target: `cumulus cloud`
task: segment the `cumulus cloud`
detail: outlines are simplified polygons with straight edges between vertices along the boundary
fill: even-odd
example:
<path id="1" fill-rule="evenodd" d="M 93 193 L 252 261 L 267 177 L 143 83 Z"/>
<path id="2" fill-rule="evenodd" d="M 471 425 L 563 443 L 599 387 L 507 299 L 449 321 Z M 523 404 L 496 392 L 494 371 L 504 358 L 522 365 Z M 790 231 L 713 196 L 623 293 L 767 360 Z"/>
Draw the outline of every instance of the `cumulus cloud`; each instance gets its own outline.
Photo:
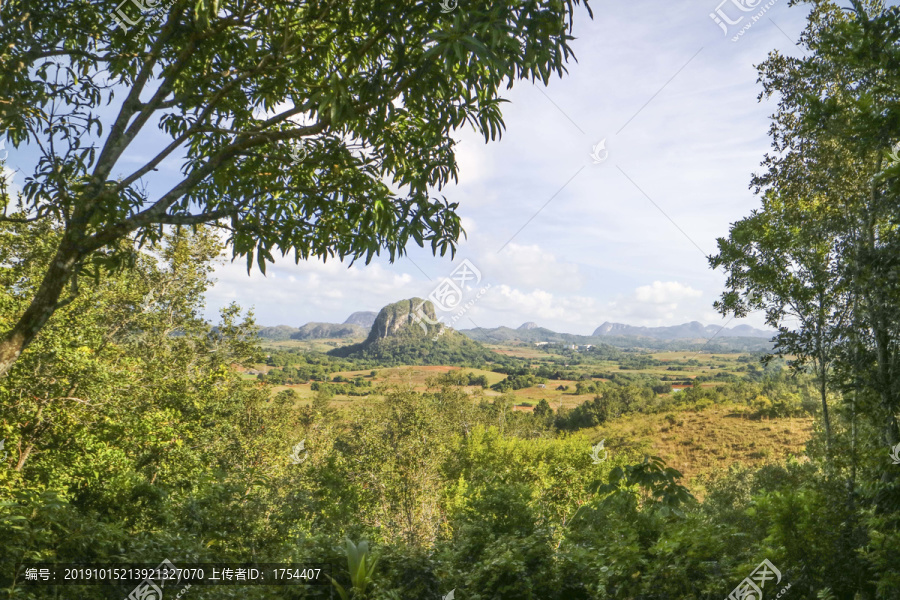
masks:
<path id="1" fill-rule="evenodd" d="M 616 299 L 609 303 L 607 310 L 611 317 L 607 320 L 624 321 L 630 324 L 651 326 L 672 324 L 701 319 L 701 315 L 710 316 L 705 304 L 695 301 L 703 297 L 703 292 L 676 281 L 655 281 L 651 284 L 637 287 L 631 294 Z"/>
<path id="2" fill-rule="evenodd" d="M 398 300 L 398 290 L 411 289 L 414 280 L 411 274 L 393 271 L 378 264 L 348 269 L 348 265 L 335 260 L 327 261 L 303 261 L 296 265 L 289 259 L 279 259 L 267 269 L 267 277 L 254 270 L 249 275 L 243 262 L 226 263 L 217 268 L 213 275 L 217 282 L 207 295 L 209 313 L 234 300 L 246 308 L 253 307 L 261 323 L 268 325 L 283 324 L 298 326 L 310 321 L 342 322 L 352 312 L 360 310 L 377 310 L 386 304 Z"/>
<path id="3" fill-rule="evenodd" d="M 558 292 L 576 290 L 583 286 L 583 279 L 576 264 L 560 259 L 537 244 L 523 245 L 512 242 L 506 245 L 501 252 L 491 251 L 480 253 L 477 258 L 479 266 L 494 282 L 514 287 L 535 288 L 544 288 L 551 287 Z"/>
<path id="4" fill-rule="evenodd" d="M 702 297 L 702 292 L 675 281 L 666 282 L 654 281 L 651 285 L 639 286 L 634 293 L 634 298 L 639 302 L 644 303 L 667 304 L 676 303 L 682 299 Z"/>
<path id="5" fill-rule="evenodd" d="M 580 60 L 568 64 L 569 75 L 546 86 L 522 81 L 502 94 L 511 101 L 502 107 L 506 126 L 501 140 L 486 144 L 479 135 L 467 129 L 456 132 L 459 182 L 436 192 L 457 203 L 469 238 L 461 242 L 456 261 L 432 258 L 427 252 L 412 247 L 409 258 L 390 265 L 384 258 L 348 269 L 338 262 L 277 263 L 273 277 L 248 276 L 240 263 L 219 269 L 220 282 L 210 294 L 211 308 L 233 297 L 246 305 L 255 304 L 261 322 L 296 324 L 311 320 L 336 321 L 357 310 L 373 310 L 401 298 L 424 297 L 465 257 L 472 261 L 492 287 L 466 315 L 480 326 L 516 325 L 529 320 L 555 330 L 588 333 L 605 320 L 641 325 L 668 325 L 687 321 L 722 322 L 710 305 L 723 287 L 724 275 L 710 270 L 705 254 L 715 250 L 716 238 L 727 234 L 729 225 L 759 205 L 746 184 L 768 149 L 768 117 L 774 105 L 755 101 L 759 90 L 755 65 L 774 47 L 787 54 L 800 52 L 788 38 L 802 31 L 806 10 L 779 3 L 766 15 L 779 23 L 760 22 L 736 43 L 731 43 L 703 10 L 689 1 L 609 4 L 602 19 L 578 19 L 572 45 Z M 592 164 L 590 147 L 605 138 L 611 155 L 603 164 Z M 666 14 L 666 19 L 648 19 L 647 14 Z"/>

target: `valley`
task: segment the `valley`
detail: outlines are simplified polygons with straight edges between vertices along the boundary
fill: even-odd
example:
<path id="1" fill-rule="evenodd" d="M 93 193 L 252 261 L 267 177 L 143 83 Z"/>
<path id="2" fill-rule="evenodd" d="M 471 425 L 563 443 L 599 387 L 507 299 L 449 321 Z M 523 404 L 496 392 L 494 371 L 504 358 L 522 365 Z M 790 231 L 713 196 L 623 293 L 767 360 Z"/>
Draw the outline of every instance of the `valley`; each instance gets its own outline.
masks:
<path id="1" fill-rule="evenodd" d="M 300 327 L 295 339 L 261 341 L 267 360 L 241 369 L 243 379 L 268 382 L 272 395 L 288 394 L 296 408 L 311 407 L 317 397 L 341 413 L 382 401 L 397 389 L 430 394 L 448 385 L 465 393 L 471 403 L 498 405 L 509 420 L 540 421 L 543 426 L 577 432 L 593 444 L 606 439 L 606 449 L 634 457 L 655 453 L 684 474 L 684 483 L 696 494 L 702 495 L 705 480 L 722 469 L 758 467 L 799 457 L 812 433 L 816 406 L 809 387 L 788 382 L 785 360 L 777 360 L 764 367 L 758 363 L 763 353 L 691 351 L 700 341 L 681 337 L 681 350 L 657 351 L 640 347 L 641 341 L 673 343 L 686 328 L 675 328 L 669 337 L 657 330 L 656 337 L 634 338 L 620 348 L 607 344 L 579 345 L 559 342 L 533 341 L 540 327 L 520 328 L 502 343 L 467 342 L 467 332 L 447 331 L 432 339 L 402 309 L 422 303 L 418 298 L 388 306 L 380 313 L 364 313 L 368 320 L 354 324 L 363 329 L 367 322 L 372 329 L 364 335 L 331 337 L 328 327 L 343 327 L 348 324 L 323 324 L 320 337 L 310 336 L 311 326 Z M 585 408 L 586 403 L 604 403 L 604 391 L 626 389 L 635 399 L 643 393 L 653 396 L 598 423 L 567 424 L 567 418 Z M 446 364 L 432 358 L 448 354 L 441 347 L 454 341 L 470 348 L 474 354 Z M 772 411 L 772 401 L 763 397 L 766 389 L 778 403 L 778 395 L 801 391 L 808 397 Z M 374 342 L 391 345 L 391 361 L 360 351 Z M 420 364 L 397 364 L 394 356 L 416 356 Z M 380 337 L 373 325 L 382 322 Z M 739 347 L 746 339 L 731 338 Z M 559 337 L 554 331 L 542 336 Z"/>

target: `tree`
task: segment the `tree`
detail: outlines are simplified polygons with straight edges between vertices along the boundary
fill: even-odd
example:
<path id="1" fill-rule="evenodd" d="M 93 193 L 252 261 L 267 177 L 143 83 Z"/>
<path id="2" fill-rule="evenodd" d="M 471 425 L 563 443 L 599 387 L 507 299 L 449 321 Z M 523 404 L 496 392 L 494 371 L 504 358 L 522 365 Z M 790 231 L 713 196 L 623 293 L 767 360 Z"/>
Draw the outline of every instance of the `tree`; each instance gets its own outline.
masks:
<path id="1" fill-rule="evenodd" d="M 279 497 L 292 470 L 288 460 L 297 418 L 294 404 L 271 400 L 271 388 L 243 379 L 231 365 L 259 362 L 252 323 L 233 306 L 223 310 L 221 322 L 215 329 L 201 319 L 203 293 L 209 284 L 210 259 L 221 252 L 216 236 L 201 231 L 174 231 L 161 246 L 136 254 L 133 269 L 82 281 L 82 293 L 55 317 L 0 384 L 0 439 L 6 440 L 0 475 L 0 534 L 6 542 L 0 562 L 3 572 L 51 549 L 57 558 L 140 561 L 150 547 L 193 554 L 199 560 L 243 559 L 289 533 Z M 59 233 L 32 222 L 0 228 L 0 322 L 8 322 L 35 284 L 41 252 L 50 252 Z M 86 590 L 78 596 L 93 599 L 105 594 Z M 10 577 L 3 577 L 3 588 L 12 583 Z"/>
<path id="2" fill-rule="evenodd" d="M 764 267 L 776 267 L 767 277 L 769 290 L 783 289 L 806 307 L 792 338 L 808 357 L 831 364 L 830 382 L 825 382 L 827 371 L 820 366 L 820 393 L 824 399 L 828 384 L 842 403 L 836 414 L 847 419 L 847 429 L 831 431 L 832 444 L 848 450 L 846 462 L 839 452 L 832 453 L 828 475 L 845 474 L 847 492 L 841 531 L 844 539 L 854 539 L 855 549 L 878 572 L 877 585 L 880 590 L 895 589 L 895 553 L 878 551 L 862 552 L 867 540 L 855 538 L 859 523 L 867 523 L 871 539 L 885 539 L 881 548 L 896 547 L 900 525 L 900 476 L 885 454 L 900 441 L 900 273 L 900 201 L 900 106 L 897 101 L 900 90 L 900 8 L 871 0 L 853 0 L 847 9 L 830 0 L 814 0 L 802 41 L 809 51 L 804 58 L 788 58 L 774 52 L 759 68 L 765 95 L 779 94 L 779 106 L 771 128 L 776 152 L 766 158 L 767 172 L 753 180 L 758 188 L 767 188 L 762 209 L 753 245 L 780 231 L 765 252 L 785 252 L 780 268 L 766 258 Z M 753 297 L 752 279 L 740 284 L 742 298 L 731 306 Z M 750 267 L 761 254 L 758 246 L 739 261 Z M 732 272 L 729 283 L 741 280 L 745 275 Z M 858 473 L 869 481 L 857 487 Z M 741 243 L 733 229 L 730 242 Z M 783 236 L 791 230 L 797 237 Z"/>
<path id="3" fill-rule="evenodd" d="M 446 15 L 439 4 L 366 0 L 339 7 L 323 0 L 288 2 L 269 0 L 181 0 L 137 15 L 137 4 L 11 1 L 0 4 L 0 30 L 0 127 L 13 146 L 37 148 L 41 156 L 23 188 L 17 212 L 7 212 L 12 203 L 7 187 L 0 183 L 0 222 L 51 221 L 63 229 L 28 307 L 0 340 L 0 373 L 4 375 L 56 310 L 77 294 L 77 278 L 88 269 L 120 267 L 129 255 L 116 244 L 125 238 L 141 243 L 158 241 L 166 225 L 214 224 L 223 230 L 234 253 L 263 270 L 275 251 L 293 252 L 296 261 L 310 257 L 371 258 L 385 249 L 394 260 L 411 240 L 452 256 L 461 230 L 456 204 L 428 196 L 458 176 L 451 132 L 467 123 L 491 141 L 502 133 L 500 86 L 522 78 L 548 82 L 551 74 L 564 74 L 575 8 L 582 0 L 472 3 Z M 167 176 L 152 193 L 142 179 L 158 169 Z M 131 158 L 147 151 L 153 157 L 136 165 Z M 154 121 L 162 135 L 149 133 Z"/>
<path id="4" fill-rule="evenodd" d="M 765 309 L 769 323 L 779 327 L 778 349 L 815 362 L 827 435 L 831 439 L 826 383 L 832 368 L 840 372 L 838 384 L 845 389 L 867 389 L 880 396 L 881 416 L 885 442 L 892 446 L 900 440 L 896 414 L 900 408 L 900 354 L 897 350 L 900 289 L 896 284 L 897 231 L 897 199 L 900 194 L 900 162 L 885 158 L 900 136 L 900 114 L 896 102 L 900 79 L 891 65 L 900 58 L 896 42 L 900 37 L 900 11 L 879 2 L 854 0 L 847 10 L 830 1 L 816 0 L 802 41 L 811 52 L 806 58 L 789 58 L 774 52 L 759 68 L 765 96 L 779 95 L 779 108 L 772 122 L 773 152 L 763 163 L 769 170 L 752 181 L 758 192 L 764 189 L 763 208 L 734 226 L 728 240 L 720 240 L 720 253 L 711 263 L 729 269 L 729 290 L 718 305 L 721 310 L 740 315 L 753 308 Z"/>
<path id="5" fill-rule="evenodd" d="M 533 413 L 536 418 L 543 420 L 547 420 L 552 417 L 553 413 L 552 409 L 546 399 L 541 399 L 535 407 Z"/>
<path id="6" fill-rule="evenodd" d="M 825 196 L 816 196 L 804 188 L 801 197 L 771 191 L 763 196 L 762 207 L 732 226 L 728 238 L 718 239 L 719 254 L 709 259 L 713 268 L 724 267 L 728 274 L 727 290 L 715 305 L 720 312 L 743 317 L 753 311 L 764 310 L 767 324 L 778 329 L 774 349 L 781 355 L 795 355 L 797 366 L 812 360 L 818 380 L 827 443 L 830 448 L 832 434 L 827 401 L 828 378 L 847 315 L 847 294 L 839 273 L 841 246 L 834 225 L 836 212 L 840 213 L 840 204 Z"/>

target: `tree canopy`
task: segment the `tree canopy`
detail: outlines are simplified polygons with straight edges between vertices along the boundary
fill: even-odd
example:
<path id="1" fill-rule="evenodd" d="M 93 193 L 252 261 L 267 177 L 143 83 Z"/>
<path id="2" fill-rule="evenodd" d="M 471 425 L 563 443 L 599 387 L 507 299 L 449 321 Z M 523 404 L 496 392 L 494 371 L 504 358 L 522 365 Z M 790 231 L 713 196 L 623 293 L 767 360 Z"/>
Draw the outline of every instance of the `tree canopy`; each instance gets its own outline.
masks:
<path id="1" fill-rule="evenodd" d="M 456 204 L 431 195 L 458 176 L 452 131 L 469 124 L 491 141 L 503 131 L 501 88 L 521 79 L 547 81 L 565 72 L 574 13 L 581 0 L 473 2 L 448 13 L 440 3 L 363 0 L 348 5 L 326 1 L 224 0 L 177 0 L 167 3 L 11 0 L 0 5 L 0 111 L 0 131 L 14 147 L 28 146 L 40 155 L 17 200 L 0 188 L 1 221 L 49 220 L 60 225 L 63 232 L 31 304 L 0 343 L 0 375 L 5 372 L 57 308 L 85 268 L 119 266 L 126 257 L 115 244 L 126 237 L 141 243 L 159 241 L 165 225 L 213 224 L 222 229 L 233 252 L 264 269 L 278 251 L 299 259 L 335 257 L 368 260 L 385 249 L 393 261 L 410 241 L 452 254 L 461 230 Z"/>

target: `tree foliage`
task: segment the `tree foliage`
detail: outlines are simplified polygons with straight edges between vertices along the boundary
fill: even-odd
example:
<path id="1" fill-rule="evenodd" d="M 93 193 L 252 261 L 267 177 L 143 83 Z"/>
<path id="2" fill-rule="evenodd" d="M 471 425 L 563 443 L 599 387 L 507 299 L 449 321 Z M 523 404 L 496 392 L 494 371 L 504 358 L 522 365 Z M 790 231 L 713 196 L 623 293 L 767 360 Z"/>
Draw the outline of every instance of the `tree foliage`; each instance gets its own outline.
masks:
<path id="1" fill-rule="evenodd" d="M 0 192 L 1 221 L 51 221 L 62 230 L 31 303 L 0 344 L 0 373 L 5 372 L 57 308 L 68 284 L 101 256 L 106 267 L 121 265 L 128 255 L 118 241 L 159 242 L 165 225 L 215 224 L 224 231 L 233 253 L 264 270 L 276 253 L 293 253 L 296 260 L 333 257 L 370 260 L 383 249 L 394 260 L 409 242 L 429 243 L 434 252 L 453 251 L 461 230 L 456 204 L 430 195 L 458 177 L 452 132 L 470 124 L 488 140 L 497 139 L 503 128 L 500 88 L 522 78 L 548 83 L 552 74 L 562 75 L 571 56 L 570 33 L 578 0 L 469 3 L 464 9 L 445 15 L 440 3 L 367 0 L 342 7 L 323 1 L 282 3 L 271 0 L 177 0 L 139 15 L 128 3 L 12 0 L 0 6 L 0 33 L 0 129 L 13 146 L 35 148 L 41 156 L 26 179 L 17 213 L 5 212 L 14 202 L 5 186 Z"/>

